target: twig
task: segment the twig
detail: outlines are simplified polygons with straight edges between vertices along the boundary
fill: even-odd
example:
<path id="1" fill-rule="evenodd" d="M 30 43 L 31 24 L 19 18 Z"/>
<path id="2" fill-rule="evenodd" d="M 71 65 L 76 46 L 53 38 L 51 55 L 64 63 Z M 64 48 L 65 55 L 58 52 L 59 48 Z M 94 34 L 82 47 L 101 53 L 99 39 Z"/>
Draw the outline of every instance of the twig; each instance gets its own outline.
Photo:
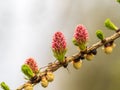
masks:
<path id="1" fill-rule="evenodd" d="M 56 62 L 48 64 L 47 68 L 43 71 L 37 76 L 34 77 L 30 80 L 16 89 L 16 90 L 20 90 L 24 89 L 26 83 L 29 83 L 35 85 L 41 81 L 42 76 L 46 75 L 46 72 L 49 71 L 55 72 L 57 70 L 61 67 L 66 65 L 73 61 L 74 60 L 80 57 L 81 55 L 81 53 L 89 53 L 89 52 L 102 46 L 105 45 L 105 44 L 115 40 L 120 37 L 120 29 L 118 30 L 117 30 L 115 34 L 111 35 L 111 36 L 104 39 L 104 43 L 103 41 L 100 41 L 94 44 L 90 47 L 88 47 L 85 51 L 77 53 L 77 54 L 70 56 L 69 56 L 65 58 L 65 62 L 64 63 Z"/>

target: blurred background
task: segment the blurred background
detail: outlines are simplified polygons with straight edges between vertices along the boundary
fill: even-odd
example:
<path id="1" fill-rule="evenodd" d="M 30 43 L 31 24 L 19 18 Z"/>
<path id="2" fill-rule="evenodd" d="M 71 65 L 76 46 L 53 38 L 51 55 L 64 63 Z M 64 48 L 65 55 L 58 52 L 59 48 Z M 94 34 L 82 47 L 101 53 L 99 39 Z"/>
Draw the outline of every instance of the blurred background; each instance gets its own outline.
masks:
<path id="1" fill-rule="evenodd" d="M 102 29 L 106 37 L 112 35 L 114 32 L 107 30 L 104 26 L 104 22 L 106 18 L 110 18 L 119 28 L 120 26 L 120 5 L 114 0 L 0 0 L 0 82 L 5 81 L 11 88 L 11 90 L 15 90 L 17 87 L 25 82 L 24 77 L 21 71 L 21 66 L 27 58 L 31 57 L 35 58 L 38 63 L 40 67 L 46 66 L 49 62 L 53 62 L 55 60 L 52 53 L 51 48 L 51 42 L 54 32 L 59 31 L 63 32 L 66 37 L 68 49 L 67 56 L 69 56 L 77 52 L 78 52 L 76 48 L 71 41 L 73 34 L 75 28 L 77 24 L 83 24 L 87 27 L 90 37 L 88 45 L 91 45 L 98 41 L 95 35 L 95 31 L 98 29 Z M 116 90 L 120 90 L 120 39 L 117 39 L 115 42 L 117 45 L 112 54 L 106 55 L 99 47 L 98 52 L 93 61 L 84 61 L 82 68 L 79 70 L 75 70 L 71 64 L 68 67 L 69 71 L 68 73 L 67 69 L 61 68 L 55 72 L 55 78 L 54 82 L 50 83 L 48 87 L 45 90 Z M 44 88 L 39 84 L 34 87 L 34 90 L 43 90 Z"/>

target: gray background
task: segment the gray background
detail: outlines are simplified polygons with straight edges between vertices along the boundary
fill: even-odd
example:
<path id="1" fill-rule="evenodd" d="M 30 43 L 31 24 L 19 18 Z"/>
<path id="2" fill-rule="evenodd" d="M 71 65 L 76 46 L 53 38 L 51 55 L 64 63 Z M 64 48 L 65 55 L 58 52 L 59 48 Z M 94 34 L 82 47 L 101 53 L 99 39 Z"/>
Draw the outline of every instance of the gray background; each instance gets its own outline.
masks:
<path id="1" fill-rule="evenodd" d="M 114 0 L 0 0 L 0 82 L 5 81 L 11 88 L 13 90 L 25 82 L 24 77 L 20 70 L 21 66 L 27 58 L 31 57 L 35 58 L 38 63 L 40 67 L 46 66 L 48 62 L 52 62 L 55 60 L 52 54 L 51 47 L 51 42 L 54 32 L 58 31 L 62 31 L 66 37 L 68 49 L 67 55 L 71 55 L 78 52 L 76 48 L 71 41 L 75 27 L 78 24 L 82 23 L 87 27 L 90 37 L 89 42 L 89 46 L 98 41 L 95 35 L 95 31 L 98 29 L 104 30 L 106 38 L 115 32 L 109 31 L 104 27 L 104 19 L 109 18 L 120 28 L 120 5 Z M 48 87 L 45 90 L 116 90 L 120 90 L 120 54 L 119 56 L 120 50 L 120 39 L 117 39 L 116 42 L 117 46 L 111 55 L 106 55 L 99 47 L 98 53 L 92 62 L 84 61 L 83 66 L 80 70 L 76 70 L 70 65 L 68 66 L 69 72 L 66 69 L 62 68 L 55 72 L 55 78 L 54 82 L 50 83 Z M 44 90 L 44 88 L 42 88 L 40 84 L 36 85 L 34 90 Z"/>

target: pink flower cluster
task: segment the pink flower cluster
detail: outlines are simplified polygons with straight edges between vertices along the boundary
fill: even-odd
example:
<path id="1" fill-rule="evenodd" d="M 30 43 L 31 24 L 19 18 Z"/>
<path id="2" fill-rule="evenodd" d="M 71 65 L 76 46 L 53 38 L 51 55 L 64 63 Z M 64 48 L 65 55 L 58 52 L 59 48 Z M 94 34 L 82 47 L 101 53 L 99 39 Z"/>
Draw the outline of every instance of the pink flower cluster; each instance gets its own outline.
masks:
<path id="1" fill-rule="evenodd" d="M 76 28 L 73 36 L 77 43 L 80 44 L 85 44 L 88 40 L 88 33 L 86 28 L 81 24 L 79 24 Z"/>
<path id="2" fill-rule="evenodd" d="M 66 43 L 63 33 L 59 32 L 56 32 L 53 37 L 52 46 L 52 48 L 54 51 L 61 52 L 61 51 L 66 49 Z"/>
<path id="3" fill-rule="evenodd" d="M 25 63 L 26 64 L 31 68 L 34 73 L 38 73 L 39 69 L 37 64 L 35 60 L 32 58 L 28 58 Z"/>

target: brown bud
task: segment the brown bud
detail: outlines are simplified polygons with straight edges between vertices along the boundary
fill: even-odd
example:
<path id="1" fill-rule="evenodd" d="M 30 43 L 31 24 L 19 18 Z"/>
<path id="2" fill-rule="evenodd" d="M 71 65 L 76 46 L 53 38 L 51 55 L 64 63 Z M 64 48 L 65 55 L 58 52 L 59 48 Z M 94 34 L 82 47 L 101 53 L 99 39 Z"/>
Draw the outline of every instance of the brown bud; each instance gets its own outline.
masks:
<path id="1" fill-rule="evenodd" d="M 54 76 L 53 72 L 48 71 L 46 77 L 49 82 L 52 82 L 54 80 Z"/>
<path id="2" fill-rule="evenodd" d="M 91 54 L 87 54 L 86 57 L 87 60 L 90 61 L 94 58 L 94 56 L 91 52 Z"/>
<path id="3" fill-rule="evenodd" d="M 115 48 L 116 46 L 115 42 L 114 44 L 113 42 L 112 47 Z"/>
<path id="4" fill-rule="evenodd" d="M 41 84 L 45 89 L 47 87 L 49 83 L 48 82 L 45 76 L 43 76 L 41 80 Z"/>
<path id="5" fill-rule="evenodd" d="M 82 65 L 82 60 L 75 62 L 73 60 L 73 67 L 76 69 L 80 69 Z"/>
<path id="6" fill-rule="evenodd" d="M 106 54 L 111 54 L 113 50 L 113 46 L 106 46 L 108 47 L 104 47 L 104 49 L 103 49 Z"/>
<path id="7" fill-rule="evenodd" d="M 33 90 L 33 88 L 32 84 L 28 83 L 27 82 L 24 86 L 24 90 Z"/>

